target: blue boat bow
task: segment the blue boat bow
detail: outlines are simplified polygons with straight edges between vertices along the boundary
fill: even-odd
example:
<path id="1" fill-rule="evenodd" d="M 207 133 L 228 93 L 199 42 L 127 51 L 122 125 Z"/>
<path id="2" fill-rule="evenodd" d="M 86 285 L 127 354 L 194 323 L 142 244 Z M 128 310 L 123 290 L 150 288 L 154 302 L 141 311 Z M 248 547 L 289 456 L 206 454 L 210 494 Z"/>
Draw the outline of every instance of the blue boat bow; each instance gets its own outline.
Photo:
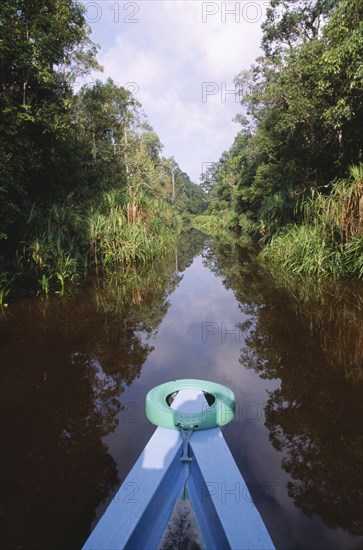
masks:
<path id="1" fill-rule="evenodd" d="M 252 549 L 257 550 L 274 549 L 273 543 L 261 517 L 254 504 L 247 486 L 234 461 L 220 428 L 193 432 L 186 447 L 179 431 L 158 427 L 83 547 L 83 550 L 115 550 L 121 549 L 144 550 L 156 550 L 159 546 L 177 500 L 187 496 L 191 503 L 204 547 L 209 550 L 233 549 L 238 550 Z M 186 412 L 200 410 L 206 403 L 203 391 L 191 388 L 179 392 L 171 406 L 177 410 Z"/>

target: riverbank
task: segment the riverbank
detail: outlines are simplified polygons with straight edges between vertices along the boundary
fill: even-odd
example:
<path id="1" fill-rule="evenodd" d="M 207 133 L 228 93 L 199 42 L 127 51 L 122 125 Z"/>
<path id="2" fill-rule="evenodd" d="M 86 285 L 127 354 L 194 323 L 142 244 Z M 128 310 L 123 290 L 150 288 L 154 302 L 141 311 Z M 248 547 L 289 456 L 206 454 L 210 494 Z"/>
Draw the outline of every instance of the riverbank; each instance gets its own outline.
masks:
<path id="1" fill-rule="evenodd" d="M 267 241 L 259 223 L 239 223 L 237 228 L 233 223 L 234 217 L 232 210 L 213 212 L 193 219 L 193 225 L 212 236 L 223 235 L 228 231 L 229 237 L 234 239 L 236 243 L 245 246 L 257 243 L 263 247 L 256 259 L 271 273 L 285 273 L 313 275 L 319 278 L 331 277 L 335 279 L 346 278 L 363 280 L 363 163 L 358 166 L 351 167 L 347 178 L 334 182 L 328 194 L 314 190 L 309 197 L 296 202 L 294 207 L 296 222 L 276 227 L 271 237 Z"/>
<path id="2" fill-rule="evenodd" d="M 101 193 L 90 201 L 82 204 L 69 201 L 52 205 L 46 209 L 35 205 L 31 209 L 13 262 L 8 265 L 8 271 L 2 274 L 0 282 L 0 303 L 3 307 L 9 298 L 16 294 L 36 293 L 46 295 L 53 293 L 63 294 L 65 290 L 77 286 L 92 273 L 99 274 L 119 269 L 129 265 L 144 263 L 166 252 L 176 241 L 180 226 L 180 219 L 171 205 L 161 198 L 151 198 L 146 195 L 131 198 L 123 191 L 116 188 Z"/>
<path id="3" fill-rule="evenodd" d="M 350 168 L 349 177 L 334 183 L 330 192 L 327 196 L 320 192 L 315 192 L 298 206 L 302 214 L 301 224 L 292 224 L 280 229 L 259 255 L 259 260 L 271 270 L 281 269 L 296 273 L 301 273 L 323 277 L 363 279 L 363 163 L 358 166 Z"/>

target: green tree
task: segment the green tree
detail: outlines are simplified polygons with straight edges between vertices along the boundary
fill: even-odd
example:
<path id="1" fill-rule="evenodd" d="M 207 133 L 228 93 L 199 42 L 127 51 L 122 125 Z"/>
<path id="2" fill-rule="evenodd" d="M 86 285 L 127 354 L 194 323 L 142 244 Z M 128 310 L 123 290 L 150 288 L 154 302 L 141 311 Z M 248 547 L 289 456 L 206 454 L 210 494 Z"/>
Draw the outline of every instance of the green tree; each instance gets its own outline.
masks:
<path id="1" fill-rule="evenodd" d="M 74 98 L 72 112 L 75 126 L 77 130 L 78 148 L 83 151 L 83 164 L 81 171 L 82 178 L 87 178 L 80 183 L 84 186 L 87 182 L 94 191 L 117 185 L 126 185 L 127 170 L 129 170 L 129 163 L 128 159 L 129 147 L 127 136 L 130 131 L 130 127 L 136 117 L 136 109 L 140 106 L 133 98 L 129 91 L 116 85 L 110 78 L 104 84 L 98 79 L 92 87 L 84 86 Z"/>
<path id="2" fill-rule="evenodd" d="M 35 3 L 30 0 L 4 0 L 0 6 L 0 48 L 1 70 L 0 105 L 0 177 L 1 207 L 0 216 L 2 223 L 1 232 L 8 236 L 8 252 L 19 237 L 19 222 L 27 218 L 31 201 L 62 195 L 65 190 L 72 188 L 72 176 L 68 168 L 72 153 L 70 136 L 72 132 L 70 114 L 72 92 L 71 86 L 77 76 L 87 73 L 92 68 L 98 68 L 95 58 L 96 48 L 89 38 L 89 29 L 85 22 L 83 6 L 70 0 L 42 0 Z"/>
<path id="3" fill-rule="evenodd" d="M 272 0 L 264 26 L 263 44 L 265 53 L 249 71 L 244 70 L 234 80 L 242 98 L 243 111 L 239 118 L 249 135 L 233 163 L 237 188 L 234 198 L 241 228 L 245 228 L 247 216 L 261 236 L 268 239 L 282 226 L 291 221 L 302 219 L 296 207 L 301 198 L 315 188 L 330 190 L 330 183 L 337 177 L 344 177 L 350 164 L 358 164 L 362 157 L 362 104 L 360 94 L 362 87 L 362 8 L 359 2 L 317 0 L 308 3 L 290 0 Z M 227 154 L 221 157 L 220 164 L 226 167 L 226 159 L 235 156 L 235 143 Z M 224 196 L 216 196 L 216 203 L 223 204 Z M 219 177 L 218 181 L 220 186 L 224 178 Z"/>
<path id="4" fill-rule="evenodd" d="M 187 213 L 195 215 L 200 214 L 205 211 L 207 204 L 207 197 L 201 186 L 191 181 L 190 177 L 178 167 L 178 168 L 175 172 L 175 185 L 176 189 L 175 200 L 175 205 L 178 211 L 182 214 Z"/>
<path id="5" fill-rule="evenodd" d="M 363 80 L 363 4 L 358 0 L 343 0 L 339 5 L 324 29 L 323 40 L 325 50 L 322 57 L 322 70 L 318 83 L 318 87 L 327 99 L 329 105 L 324 114 L 326 124 L 332 125 L 336 131 L 339 143 L 339 162 L 344 167 L 363 159 L 363 104 L 362 100 Z"/>
<path id="6" fill-rule="evenodd" d="M 303 0 L 270 0 L 270 6 L 267 10 L 266 19 L 262 25 L 263 33 L 262 45 L 266 56 L 275 56 L 283 54 L 287 50 L 291 50 L 296 46 L 305 42 L 318 39 L 321 35 L 323 25 L 326 18 L 337 4 L 339 0 Z"/>

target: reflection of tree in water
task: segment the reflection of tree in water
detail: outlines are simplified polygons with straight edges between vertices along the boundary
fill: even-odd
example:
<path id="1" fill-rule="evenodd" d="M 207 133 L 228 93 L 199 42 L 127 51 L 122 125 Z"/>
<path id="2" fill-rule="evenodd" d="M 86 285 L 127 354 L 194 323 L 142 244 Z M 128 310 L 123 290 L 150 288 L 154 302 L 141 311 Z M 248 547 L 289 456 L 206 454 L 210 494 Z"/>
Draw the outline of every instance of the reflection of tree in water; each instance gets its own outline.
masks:
<path id="1" fill-rule="evenodd" d="M 241 351 L 241 363 L 257 371 L 261 377 L 281 380 L 280 388 L 270 393 L 265 411 L 266 425 L 270 431 L 270 438 L 275 448 L 285 454 L 281 464 L 292 478 L 288 485 L 289 495 L 308 517 L 317 513 L 330 528 L 340 527 L 355 535 L 362 534 L 362 399 L 362 382 L 361 373 L 363 346 L 362 312 L 359 303 L 358 285 L 339 283 L 327 285 L 300 279 L 297 287 L 293 287 L 291 279 L 284 286 L 281 280 L 279 286 L 248 258 L 245 252 L 227 248 L 212 248 L 211 253 L 206 255 L 205 262 L 224 278 L 225 285 L 233 290 L 243 312 L 248 318 L 243 328 L 246 336 L 245 346 Z"/>
<path id="2" fill-rule="evenodd" d="M 156 331 L 169 307 L 168 296 L 182 279 L 180 274 L 201 245 L 189 241 L 179 255 L 179 272 L 175 273 L 175 252 L 140 269 L 132 268 L 123 273 L 115 274 L 95 283 L 95 288 L 82 293 L 74 299 L 72 297 L 14 304 L 6 319 L 2 319 L 2 422 L 3 448 L 1 463 L 4 512 L 2 546 L 12 548 L 79 548 L 87 536 L 97 507 L 118 485 L 117 467 L 102 439 L 117 427 L 125 387 L 139 377 L 146 358 L 153 348 L 147 341 Z"/>
<path id="3" fill-rule="evenodd" d="M 190 228 L 182 234 L 178 246 L 177 254 L 178 266 L 178 271 L 182 272 L 190 266 L 196 256 L 200 254 L 208 241 L 210 240 L 207 235 L 200 231 L 194 228 Z"/>
<path id="4" fill-rule="evenodd" d="M 320 369 L 311 375 L 302 364 L 301 371 L 286 374 L 282 379 L 282 387 L 271 394 L 266 409 L 266 425 L 270 430 L 270 438 L 275 448 L 286 453 L 281 464 L 293 479 L 288 484 L 288 493 L 295 502 L 309 517 L 317 513 L 330 528 L 340 527 L 356 535 L 362 534 L 362 437 L 360 421 L 362 417 L 362 408 L 360 402 L 361 388 L 353 387 L 351 382 L 331 374 L 330 369 Z"/>
<path id="5" fill-rule="evenodd" d="M 92 523 L 95 508 L 118 483 L 116 466 L 101 438 L 115 428 L 115 420 L 119 407 L 116 389 L 109 377 L 99 380 L 99 368 L 88 356 L 86 351 L 72 352 L 72 344 L 64 340 L 54 353 L 54 342 L 33 342 L 33 335 L 22 332 L 22 343 L 8 338 L 4 354 L 2 409 L 2 444 L 1 464 L 4 509 L 2 546 L 6 548 L 66 548 L 79 547 L 87 532 L 86 525 Z M 30 322 L 37 323 L 33 315 Z"/>
<path id="6" fill-rule="evenodd" d="M 320 347 L 332 368 L 341 370 L 349 377 L 355 380 L 363 378 L 363 282 L 320 280 L 309 277 L 300 277 L 285 273 L 279 274 L 274 272 L 273 277 L 275 285 L 285 289 L 292 299 L 292 306 L 303 324 L 309 325 L 312 340 Z"/>

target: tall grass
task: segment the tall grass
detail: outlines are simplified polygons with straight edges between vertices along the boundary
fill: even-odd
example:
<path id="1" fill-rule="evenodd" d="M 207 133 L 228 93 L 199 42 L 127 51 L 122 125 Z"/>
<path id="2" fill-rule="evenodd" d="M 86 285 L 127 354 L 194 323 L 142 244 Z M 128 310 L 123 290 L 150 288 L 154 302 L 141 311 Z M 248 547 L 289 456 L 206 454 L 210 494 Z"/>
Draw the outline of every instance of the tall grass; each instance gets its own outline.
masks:
<path id="1" fill-rule="evenodd" d="M 259 260 L 265 264 L 289 270 L 294 273 L 304 273 L 317 276 L 348 277 L 363 279 L 363 164 L 350 168 L 349 178 L 335 183 L 330 194 L 326 196 L 316 191 L 300 205 L 304 215 L 303 223 L 288 225 L 277 234 L 258 256 Z"/>
<path id="2" fill-rule="evenodd" d="M 115 189 L 103 193 L 94 201 L 82 209 L 70 203 L 53 205 L 48 211 L 33 207 L 30 211 L 27 226 L 21 248 L 18 252 L 18 261 L 22 275 L 37 284 L 40 293 L 47 294 L 53 291 L 63 294 L 65 290 L 75 284 L 91 270 L 101 271 L 110 271 L 116 267 L 145 262 L 166 251 L 174 243 L 178 229 L 178 224 L 169 205 L 158 199 L 140 195 L 131 199 L 121 190 Z M 134 215 L 130 219 L 130 204 Z"/>
<path id="3" fill-rule="evenodd" d="M 357 235 L 363 235 L 363 162 L 358 166 L 354 166 L 349 169 L 349 178 L 336 182 L 331 193 L 326 196 L 318 192 L 312 193 L 311 197 L 302 204 L 302 208 L 305 215 L 305 221 L 322 226 L 323 236 L 329 236 L 334 240 L 344 243 L 348 242 Z"/>
<path id="4" fill-rule="evenodd" d="M 225 232 L 229 230 L 231 226 L 233 213 L 227 210 L 218 213 L 198 215 L 191 218 L 191 226 L 209 235 L 214 236 L 218 236 Z"/>
<path id="5" fill-rule="evenodd" d="M 82 229 L 84 220 L 83 215 L 79 208 L 69 204 L 55 204 L 46 212 L 41 209 L 32 208 L 28 221 L 27 238 L 22 244 L 20 260 L 23 273 L 31 278 L 36 279 L 42 292 L 47 295 L 51 289 L 63 294 L 66 286 L 77 281 L 80 274 L 86 248 L 83 240 Z"/>
<path id="6" fill-rule="evenodd" d="M 139 196 L 137 203 L 134 196 L 132 202 L 128 200 L 123 205 L 108 194 L 107 200 L 102 203 L 100 207 L 92 209 L 88 218 L 88 224 L 89 238 L 92 256 L 95 264 L 107 269 L 111 266 L 139 262 L 144 262 L 167 250 L 174 241 L 177 228 L 177 222 L 174 218 L 170 207 L 163 201 L 145 196 Z"/>

